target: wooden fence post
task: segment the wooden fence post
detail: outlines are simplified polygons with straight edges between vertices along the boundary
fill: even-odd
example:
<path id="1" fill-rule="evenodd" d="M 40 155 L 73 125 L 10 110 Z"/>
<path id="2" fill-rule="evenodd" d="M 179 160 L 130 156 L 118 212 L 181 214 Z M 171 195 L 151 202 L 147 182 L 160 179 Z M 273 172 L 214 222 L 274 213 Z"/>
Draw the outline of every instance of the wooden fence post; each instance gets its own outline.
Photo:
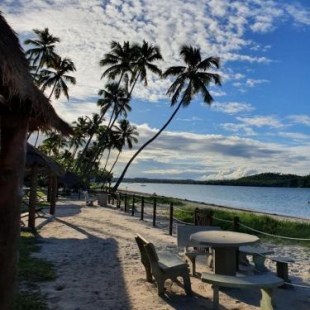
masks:
<path id="1" fill-rule="evenodd" d="M 121 194 L 119 191 L 117 194 L 117 208 L 120 208 L 121 206 Z"/>
<path id="2" fill-rule="evenodd" d="M 233 219 L 233 231 L 237 231 L 235 232 L 239 231 L 239 217 L 235 216 Z"/>
<path id="3" fill-rule="evenodd" d="M 207 222 L 208 224 L 206 225 L 210 226 L 214 226 L 212 225 L 213 223 L 213 212 L 214 211 L 210 210 L 207 215 Z"/>
<path id="4" fill-rule="evenodd" d="M 140 220 L 143 220 L 144 218 L 144 197 L 142 197 L 141 202 L 141 213 Z"/>
<path id="5" fill-rule="evenodd" d="M 194 213 L 194 224 L 195 226 L 199 223 L 197 223 L 197 218 L 196 214 L 199 212 L 199 208 L 195 208 Z"/>
<path id="6" fill-rule="evenodd" d="M 153 227 L 157 226 L 156 225 L 156 206 L 157 208 L 156 198 L 154 198 L 153 207 Z"/>
<path id="7" fill-rule="evenodd" d="M 135 201 L 135 195 L 133 195 L 132 198 L 132 216 L 134 216 Z"/>
<path id="8" fill-rule="evenodd" d="M 127 212 L 128 202 L 128 197 L 126 192 L 125 197 L 125 202 L 124 211 Z"/>
<path id="9" fill-rule="evenodd" d="M 172 235 L 173 229 L 173 205 L 172 201 L 170 205 L 170 209 L 169 224 L 169 235 Z"/>

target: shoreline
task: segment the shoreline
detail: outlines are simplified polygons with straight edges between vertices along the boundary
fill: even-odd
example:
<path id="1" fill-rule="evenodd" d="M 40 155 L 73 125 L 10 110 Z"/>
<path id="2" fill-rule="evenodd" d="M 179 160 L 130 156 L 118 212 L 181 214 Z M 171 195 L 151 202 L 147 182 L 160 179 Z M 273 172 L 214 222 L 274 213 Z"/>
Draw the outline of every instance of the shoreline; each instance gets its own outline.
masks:
<path id="1" fill-rule="evenodd" d="M 194 207 L 207 207 L 213 209 L 223 209 L 227 211 L 236 212 L 245 212 L 258 215 L 264 215 L 272 217 L 279 220 L 294 221 L 306 223 L 310 224 L 310 219 L 293 216 L 277 214 L 278 213 L 270 213 L 262 211 L 232 207 L 217 205 L 210 203 L 196 201 L 185 199 L 178 198 L 167 196 L 162 195 L 158 195 L 155 193 L 151 194 L 138 191 L 124 190 L 117 190 L 120 192 L 125 193 L 136 194 L 141 196 L 150 197 L 156 196 L 157 197 L 162 197 L 172 199 L 176 199 L 185 203 L 189 203 Z"/>

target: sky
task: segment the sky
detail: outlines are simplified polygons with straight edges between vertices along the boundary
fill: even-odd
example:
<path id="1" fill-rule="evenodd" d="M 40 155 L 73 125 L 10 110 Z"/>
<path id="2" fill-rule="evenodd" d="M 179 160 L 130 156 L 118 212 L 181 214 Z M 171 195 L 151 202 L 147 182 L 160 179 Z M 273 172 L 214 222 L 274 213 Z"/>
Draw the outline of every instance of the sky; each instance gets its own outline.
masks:
<path id="1" fill-rule="evenodd" d="M 215 100 L 211 106 L 204 104 L 198 95 L 187 108 L 181 109 L 165 131 L 137 157 L 128 170 L 126 177 L 136 177 L 203 180 L 218 179 L 232 179 L 264 172 L 287 173 L 302 175 L 310 174 L 310 20 L 310 0 L 304 0 L 146 0 L 41 0 L 2 0 L 0 6 L 5 18 L 18 35 L 22 46 L 25 39 L 35 39 L 33 29 L 49 28 L 50 33 L 60 38 L 61 42 L 56 46 L 56 52 L 63 57 L 68 57 L 75 63 L 77 84 L 69 87 L 70 99 L 52 100 L 52 104 L 63 119 L 72 124 L 78 117 L 100 112 L 97 106 L 98 91 L 104 88 L 107 81 L 101 78 L 104 69 L 99 66 L 100 60 L 110 51 L 110 41 L 140 43 L 144 40 L 159 46 L 164 60 L 155 64 L 163 70 L 176 65 L 183 65 L 179 52 L 182 44 L 189 44 L 200 49 L 203 58 L 214 56 L 220 57 L 221 67 L 216 72 L 222 76 L 222 86 L 209 85 L 209 90 Z M 139 140 L 132 150 L 124 150 L 114 170 L 114 177 L 119 176 L 125 165 L 139 146 L 155 134 L 172 114 L 174 110 L 166 93 L 173 80 L 169 79 L 162 80 L 150 75 L 147 88 L 139 84 L 135 89 L 131 103 L 132 109 L 127 119 L 138 128 Z"/>

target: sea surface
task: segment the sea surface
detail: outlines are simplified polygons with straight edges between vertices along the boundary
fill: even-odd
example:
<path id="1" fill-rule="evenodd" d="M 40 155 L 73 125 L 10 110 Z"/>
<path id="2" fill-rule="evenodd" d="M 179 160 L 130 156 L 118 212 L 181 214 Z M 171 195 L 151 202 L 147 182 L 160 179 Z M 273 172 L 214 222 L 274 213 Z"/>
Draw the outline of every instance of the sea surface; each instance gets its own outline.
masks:
<path id="1" fill-rule="evenodd" d="M 190 201 L 206 203 L 222 206 L 247 210 L 257 211 L 272 214 L 282 215 L 290 217 L 301 218 L 310 220 L 310 189 L 298 188 L 253 187 L 233 186 L 205 185 L 177 184 L 149 183 L 122 183 L 119 188 L 123 190 L 134 191 L 150 194 L 155 194 L 161 196 L 171 197 L 190 200 Z"/>

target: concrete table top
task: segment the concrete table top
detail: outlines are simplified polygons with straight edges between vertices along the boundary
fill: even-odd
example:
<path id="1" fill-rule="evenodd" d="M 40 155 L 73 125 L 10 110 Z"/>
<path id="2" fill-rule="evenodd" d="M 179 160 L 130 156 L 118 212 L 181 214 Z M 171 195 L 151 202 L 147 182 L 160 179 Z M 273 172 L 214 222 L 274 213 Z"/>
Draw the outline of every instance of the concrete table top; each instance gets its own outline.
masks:
<path id="1" fill-rule="evenodd" d="M 225 231 L 219 230 L 221 231 L 204 231 L 195 233 L 190 236 L 190 239 L 195 245 L 200 246 L 224 247 L 238 247 L 241 245 L 250 244 L 259 241 L 259 238 L 256 236 L 244 233 L 235 232 L 231 231 Z"/>

